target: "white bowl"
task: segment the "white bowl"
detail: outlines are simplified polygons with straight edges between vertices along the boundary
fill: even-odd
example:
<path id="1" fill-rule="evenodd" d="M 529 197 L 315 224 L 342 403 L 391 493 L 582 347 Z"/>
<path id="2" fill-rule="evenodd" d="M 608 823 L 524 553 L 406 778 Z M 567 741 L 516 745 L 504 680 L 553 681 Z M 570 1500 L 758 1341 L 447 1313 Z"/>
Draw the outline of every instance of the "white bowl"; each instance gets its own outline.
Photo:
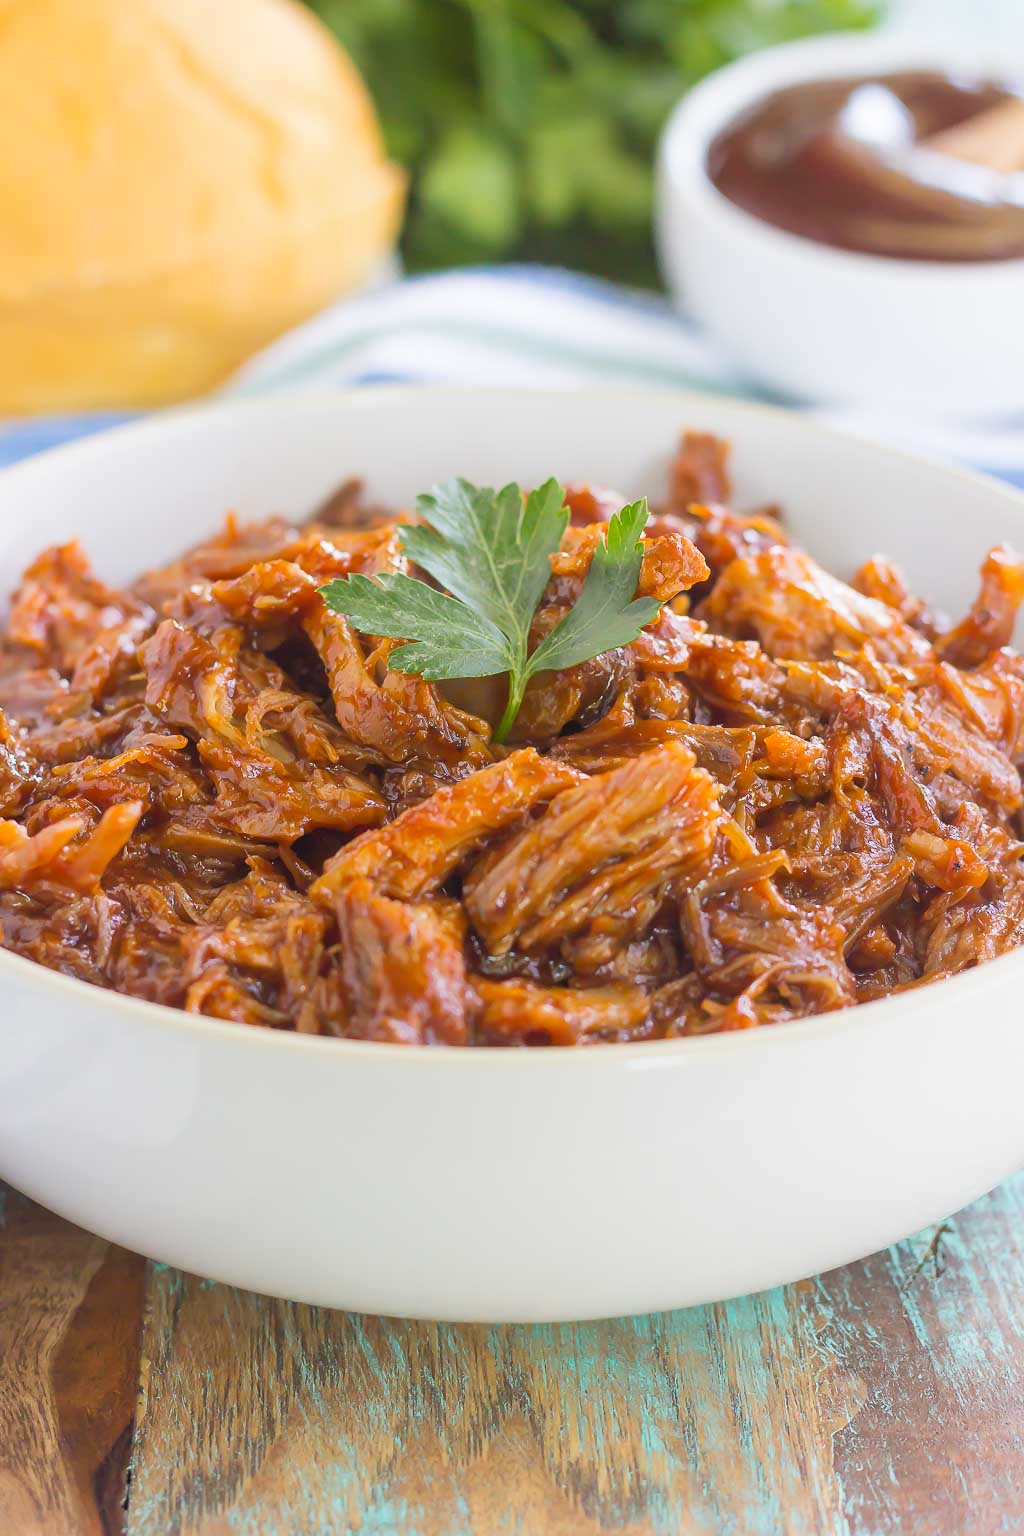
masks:
<path id="1" fill-rule="evenodd" d="M 731 1036 L 572 1050 L 408 1048 L 295 1036 L 194 1017 L 92 988 L 0 951 L 0 1176 L 82 1225 L 164 1261 L 260 1291 L 360 1310 L 451 1319 L 528 1320 L 584 1318 L 698 1303 L 785 1282 L 864 1255 L 938 1219 L 983 1192 L 1024 1162 L 1023 952 L 943 983 L 842 1013 Z M 880 547 L 902 562 L 921 591 L 954 610 L 968 601 L 981 551 L 1004 536 L 1024 542 L 1024 498 L 995 484 L 839 435 L 780 412 L 696 396 L 606 390 L 576 393 L 434 388 L 235 403 L 173 414 L 47 454 L 0 476 L 0 573 L 5 586 L 44 543 L 81 535 L 103 575 L 117 581 L 201 538 L 231 506 L 247 516 L 306 512 L 345 474 L 365 472 L 375 493 L 396 502 L 453 471 L 484 481 L 593 478 L 632 493 L 659 492 L 678 428 L 686 423 L 733 438 L 740 504 L 781 499 L 795 534 L 841 574 Z"/>
<path id="2" fill-rule="evenodd" d="M 915 69 L 974 71 L 1001 79 L 1020 71 L 1024 61 L 978 43 L 902 36 L 841 34 L 770 48 L 714 73 L 682 99 L 665 129 L 660 149 L 656 230 L 663 273 L 673 296 L 760 381 L 795 397 L 840 404 L 881 404 L 936 417 L 975 418 L 1021 411 L 1024 370 L 1024 260 L 965 263 L 907 261 L 842 251 L 776 228 L 732 204 L 709 180 L 705 163 L 709 144 L 738 113 L 775 90 L 801 81 Z"/>

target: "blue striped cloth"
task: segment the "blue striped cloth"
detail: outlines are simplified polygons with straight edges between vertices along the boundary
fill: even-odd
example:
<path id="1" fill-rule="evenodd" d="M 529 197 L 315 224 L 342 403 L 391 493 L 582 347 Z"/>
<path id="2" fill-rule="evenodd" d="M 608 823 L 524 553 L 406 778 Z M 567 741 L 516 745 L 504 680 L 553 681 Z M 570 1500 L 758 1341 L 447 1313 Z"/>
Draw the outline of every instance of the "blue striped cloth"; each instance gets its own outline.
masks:
<path id="1" fill-rule="evenodd" d="M 249 395 L 288 390 L 318 390 L 389 381 L 492 383 L 573 387 L 602 380 L 702 390 L 769 399 L 661 297 L 634 292 L 582 275 L 533 265 L 463 270 L 400 280 L 337 304 L 285 336 L 249 362 L 221 393 Z M 959 430 L 860 410 L 815 411 L 831 423 L 985 469 L 1024 486 L 1024 409 L 1018 421 Z M 127 418 L 124 413 L 39 418 L 0 425 L 0 466 Z"/>

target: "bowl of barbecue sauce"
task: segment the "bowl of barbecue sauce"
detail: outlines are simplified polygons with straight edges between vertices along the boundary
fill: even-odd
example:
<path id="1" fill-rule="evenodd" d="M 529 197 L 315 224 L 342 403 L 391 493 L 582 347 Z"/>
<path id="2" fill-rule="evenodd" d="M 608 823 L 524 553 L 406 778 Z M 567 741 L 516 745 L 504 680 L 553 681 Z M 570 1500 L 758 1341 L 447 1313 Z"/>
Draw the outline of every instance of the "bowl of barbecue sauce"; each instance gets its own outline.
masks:
<path id="1" fill-rule="evenodd" d="M 1024 62 L 914 43 L 906 38 L 839 36 L 772 49 L 716 73 L 683 100 L 666 129 L 660 157 L 658 236 L 665 279 L 680 302 L 760 381 L 795 398 L 842 404 L 882 404 L 935 417 L 981 418 L 1024 410 Z"/>

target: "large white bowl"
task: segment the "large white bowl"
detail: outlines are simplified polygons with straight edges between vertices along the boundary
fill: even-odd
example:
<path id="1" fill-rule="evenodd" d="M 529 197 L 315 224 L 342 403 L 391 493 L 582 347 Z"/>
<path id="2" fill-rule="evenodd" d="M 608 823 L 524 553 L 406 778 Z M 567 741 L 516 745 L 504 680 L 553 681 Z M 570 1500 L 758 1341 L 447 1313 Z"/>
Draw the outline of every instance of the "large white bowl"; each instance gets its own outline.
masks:
<path id="1" fill-rule="evenodd" d="M 841 404 L 889 405 L 921 416 L 975 418 L 1020 412 L 1024 371 L 1024 260 L 963 263 L 905 261 L 835 249 L 774 227 L 733 204 L 713 185 L 705 169 L 709 144 L 735 116 L 768 94 L 800 81 L 917 69 L 980 73 L 1003 79 L 1024 73 L 1024 59 L 986 42 L 983 31 L 970 41 L 922 33 L 906 36 L 842 34 L 787 44 L 755 54 L 712 74 L 682 100 L 665 129 L 659 155 L 657 234 L 663 273 L 677 300 L 759 380 L 794 397 Z"/>
<path id="2" fill-rule="evenodd" d="M 376 1312 L 471 1320 L 565 1320 L 673 1307 L 768 1287 L 853 1259 L 937 1220 L 990 1187 L 1024 1162 L 1023 952 L 936 986 L 834 1015 L 731 1036 L 563 1051 L 422 1049 L 306 1038 L 208 1020 L 102 992 L 0 951 L 0 1174 L 45 1204 L 107 1237 L 184 1268 L 276 1295 Z M 378 494 L 398 502 L 452 471 L 482 480 L 594 477 L 630 493 L 659 492 L 677 430 L 686 422 L 733 438 L 740 503 L 781 499 L 795 534 L 841 574 L 880 547 L 904 563 L 918 588 L 953 609 L 968 601 L 980 552 L 1005 536 L 1024 542 L 1024 499 L 998 485 L 832 433 L 782 413 L 693 396 L 606 390 L 577 394 L 432 388 L 247 402 L 178 413 L 51 453 L 0 476 L 0 573 L 5 586 L 44 543 L 80 535 L 114 582 L 200 538 L 230 506 L 247 515 L 307 512 L 342 475 L 364 471 Z"/>

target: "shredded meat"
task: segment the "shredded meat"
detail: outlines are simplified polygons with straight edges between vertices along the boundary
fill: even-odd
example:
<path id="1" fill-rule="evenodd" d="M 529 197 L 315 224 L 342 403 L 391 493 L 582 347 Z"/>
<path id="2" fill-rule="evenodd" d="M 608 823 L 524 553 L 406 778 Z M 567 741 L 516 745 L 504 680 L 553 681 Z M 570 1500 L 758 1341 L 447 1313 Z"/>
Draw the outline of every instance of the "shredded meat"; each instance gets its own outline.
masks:
<path id="1" fill-rule="evenodd" d="M 572 768 L 526 748 L 438 790 L 378 832 L 353 841 L 332 858 L 310 892 L 316 900 L 332 901 L 337 891 L 354 879 L 373 878 L 379 889 L 393 896 L 410 899 L 435 892 L 472 850 L 481 848 L 488 838 L 524 817 L 532 808 L 578 782 L 579 776 Z"/>
<path id="2" fill-rule="evenodd" d="M 555 797 L 538 820 L 514 837 L 491 859 L 481 859 L 462 884 L 467 913 L 491 954 L 502 955 L 514 946 L 522 950 L 547 949 L 584 930 L 600 933 L 616 945 L 645 931 L 661 906 L 671 883 L 697 878 L 709 859 L 718 823 L 716 784 L 679 741 L 668 741 L 663 747 L 644 752 L 609 773 L 597 775 Z"/>
<path id="3" fill-rule="evenodd" d="M 877 554 L 846 584 L 788 541 L 774 513 L 731 508 L 727 444 L 687 433 L 646 536 L 637 591 L 665 605 L 632 645 L 532 679 L 508 745 L 492 739 L 506 693 L 500 677 L 435 684 L 387 668 L 394 642 L 363 633 L 325 607 L 317 588 L 336 576 L 406 571 L 398 517 L 365 501 L 359 481 L 346 480 L 309 523 L 238 523 L 120 591 L 98 579 L 77 543 L 42 552 L 19 582 L 0 641 L 0 927 L 6 948 L 83 981 L 220 1019 L 350 1039 L 439 1046 L 573 1046 L 734 1031 L 846 1007 L 953 974 L 1024 943 L 1024 660 L 1009 646 L 1024 590 L 1024 562 L 1003 546 L 987 555 L 975 605 L 952 626 L 914 595 L 901 572 Z M 578 598 L 597 543 L 624 497 L 580 484 L 566 492 L 571 519 L 530 632 L 536 646 Z"/>
<path id="4" fill-rule="evenodd" d="M 465 1045 L 480 1002 L 468 982 L 464 949 L 465 918 L 459 903 L 441 898 L 432 902 L 404 902 L 381 895 L 367 879 L 346 884 L 335 901 L 339 933 L 343 1017 L 334 1024 L 335 1032 L 365 1039 L 405 1043 Z"/>

